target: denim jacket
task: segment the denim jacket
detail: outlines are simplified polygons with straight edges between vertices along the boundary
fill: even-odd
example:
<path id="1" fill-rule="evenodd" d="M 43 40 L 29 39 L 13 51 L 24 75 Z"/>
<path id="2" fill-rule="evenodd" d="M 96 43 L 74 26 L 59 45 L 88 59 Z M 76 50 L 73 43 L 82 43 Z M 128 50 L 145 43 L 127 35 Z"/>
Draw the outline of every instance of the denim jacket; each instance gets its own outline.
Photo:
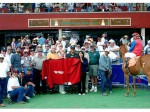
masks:
<path id="1" fill-rule="evenodd" d="M 111 61 L 110 57 L 105 55 L 104 53 L 100 58 L 99 61 L 99 69 L 105 71 L 110 70 L 112 74 Z"/>

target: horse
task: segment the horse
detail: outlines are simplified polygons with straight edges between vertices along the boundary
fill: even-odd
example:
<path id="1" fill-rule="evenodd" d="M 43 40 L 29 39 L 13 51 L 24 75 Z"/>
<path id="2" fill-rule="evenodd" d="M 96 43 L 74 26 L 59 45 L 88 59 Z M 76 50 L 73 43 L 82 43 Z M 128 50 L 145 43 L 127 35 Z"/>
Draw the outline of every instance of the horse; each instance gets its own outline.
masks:
<path id="1" fill-rule="evenodd" d="M 129 83 L 129 75 L 133 76 L 133 87 L 134 91 L 133 96 L 136 96 L 136 76 L 140 74 L 140 72 L 144 73 L 146 76 L 148 80 L 148 85 L 150 85 L 150 55 L 143 55 L 138 58 L 135 65 L 130 67 L 127 67 L 127 68 L 123 65 L 125 65 L 125 57 L 124 57 L 126 52 L 128 52 L 127 47 L 127 45 L 121 45 L 119 49 L 120 56 L 123 60 L 122 69 L 123 70 L 126 82 L 126 92 L 125 96 L 128 96 L 130 92 Z"/>

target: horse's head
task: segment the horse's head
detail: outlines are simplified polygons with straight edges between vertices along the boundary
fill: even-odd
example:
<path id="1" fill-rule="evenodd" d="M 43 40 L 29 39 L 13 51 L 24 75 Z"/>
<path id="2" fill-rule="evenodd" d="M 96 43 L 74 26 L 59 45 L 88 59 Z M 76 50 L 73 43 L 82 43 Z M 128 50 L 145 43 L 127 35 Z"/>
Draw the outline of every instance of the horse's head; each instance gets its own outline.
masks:
<path id="1" fill-rule="evenodd" d="M 127 54 L 128 50 L 127 45 L 121 45 L 119 49 L 120 58 L 121 56 L 123 58 L 126 52 Z"/>

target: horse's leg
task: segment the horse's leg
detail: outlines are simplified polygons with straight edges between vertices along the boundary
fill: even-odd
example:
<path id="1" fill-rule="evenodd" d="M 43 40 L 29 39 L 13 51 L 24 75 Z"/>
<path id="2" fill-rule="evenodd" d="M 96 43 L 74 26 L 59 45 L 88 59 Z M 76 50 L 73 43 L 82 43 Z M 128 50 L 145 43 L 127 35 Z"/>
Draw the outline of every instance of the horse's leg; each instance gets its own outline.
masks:
<path id="1" fill-rule="evenodd" d="M 126 92 L 125 96 L 128 96 L 130 91 L 129 86 L 129 74 L 125 74 L 126 84 Z"/>
<path id="2" fill-rule="evenodd" d="M 135 76 L 131 77 L 133 78 L 133 87 L 134 91 L 133 96 L 136 96 L 136 77 Z"/>

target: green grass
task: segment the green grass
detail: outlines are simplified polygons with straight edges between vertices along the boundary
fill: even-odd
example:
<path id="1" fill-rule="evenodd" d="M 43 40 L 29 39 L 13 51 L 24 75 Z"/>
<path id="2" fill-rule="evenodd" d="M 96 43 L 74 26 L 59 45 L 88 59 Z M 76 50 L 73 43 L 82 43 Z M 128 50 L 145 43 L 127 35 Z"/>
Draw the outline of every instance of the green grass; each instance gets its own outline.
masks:
<path id="1" fill-rule="evenodd" d="M 150 91 L 142 89 L 137 89 L 137 94 L 134 98 L 132 95 L 133 91 L 133 89 L 130 90 L 130 93 L 128 97 L 125 97 L 125 89 L 123 88 L 113 88 L 113 93 L 108 95 L 109 96 L 102 96 L 100 93 L 100 91 L 96 93 L 89 93 L 84 96 L 80 96 L 77 94 L 64 94 L 66 95 L 57 94 L 37 95 L 34 98 L 30 99 L 30 102 L 25 104 L 16 104 L 18 103 L 12 104 L 8 104 L 8 102 L 7 100 L 3 102 L 7 105 L 7 106 L 3 108 L 10 109 L 40 109 L 38 108 L 45 109 L 52 109 L 57 108 L 57 109 L 61 108 L 76 109 L 86 109 L 90 108 L 95 109 L 93 108 L 100 109 L 118 109 L 131 108 L 129 109 L 138 108 L 150 108 Z"/>

